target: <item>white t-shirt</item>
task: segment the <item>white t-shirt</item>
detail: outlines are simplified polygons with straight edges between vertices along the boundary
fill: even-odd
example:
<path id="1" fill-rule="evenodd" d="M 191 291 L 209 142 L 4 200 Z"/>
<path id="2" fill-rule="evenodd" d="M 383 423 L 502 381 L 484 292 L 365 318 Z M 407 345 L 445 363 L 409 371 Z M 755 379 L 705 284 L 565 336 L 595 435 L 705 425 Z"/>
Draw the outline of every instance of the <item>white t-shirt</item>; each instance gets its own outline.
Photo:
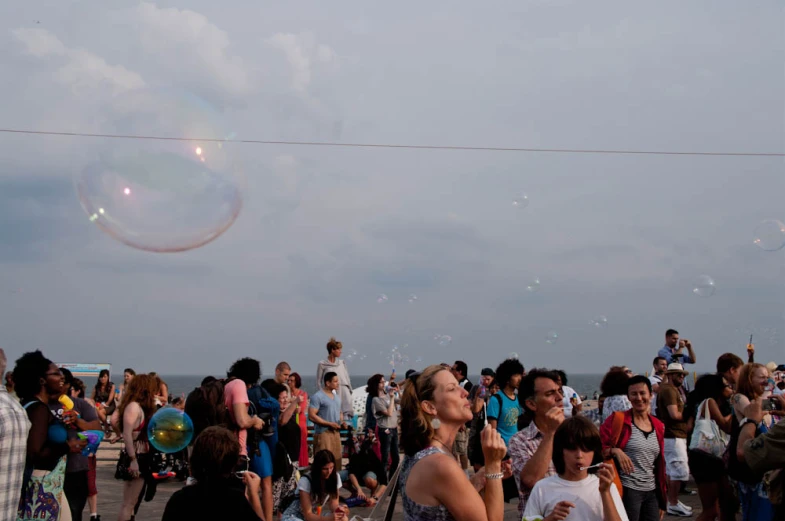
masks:
<path id="1" fill-rule="evenodd" d="M 309 478 L 303 475 L 297 483 L 297 492 L 301 492 L 311 493 L 311 482 Z M 337 489 L 339 492 L 342 486 L 342 481 L 339 473 L 336 471 L 337 485 Z"/>
<path id="2" fill-rule="evenodd" d="M 572 411 L 573 407 L 571 403 L 570 404 L 570 400 L 575 394 L 578 404 L 582 403 L 580 398 L 574 390 L 574 389 L 563 384 L 562 388 L 564 396 L 563 400 L 564 414 L 566 419 L 572 416 Z"/>
<path id="3" fill-rule="evenodd" d="M 527 502 L 523 515 L 523 521 L 541 519 L 550 514 L 558 503 L 562 501 L 570 501 L 577 506 L 571 509 L 565 521 L 604 521 L 602 503 L 599 491 L 599 479 L 593 474 L 580 481 L 567 481 L 555 475 L 542 479 L 536 483 Z M 611 485 L 611 494 L 618 513 L 622 521 L 629 521 L 621 499 L 615 486 Z"/>
<path id="4" fill-rule="evenodd" d="M 652 389 L 652 395 L 650 403 L 650 411 L 651 415 L 656 416 L 657 393 Z M 653 375 L 648 378 L 652 386 L 659 385 L 662 383 L 662 377 L 656 374 L 651 374 Z"/>

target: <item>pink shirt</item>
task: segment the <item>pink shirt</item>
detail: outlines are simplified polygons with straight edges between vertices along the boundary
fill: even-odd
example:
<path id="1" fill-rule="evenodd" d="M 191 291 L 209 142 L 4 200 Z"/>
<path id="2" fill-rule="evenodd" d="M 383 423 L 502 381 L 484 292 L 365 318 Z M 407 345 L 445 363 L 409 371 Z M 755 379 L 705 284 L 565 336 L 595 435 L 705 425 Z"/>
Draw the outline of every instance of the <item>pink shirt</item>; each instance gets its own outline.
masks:
<path id="1" fill-rule="evenodd" d="M 240 379 L 235 379 L 225 385 L 224 392 L 225 403 L 235 424 L 236 422 L 234 415 L 234 404 L 244 404 L 248 407 L 249 401 L 247 391 L 247 387 L 244 381 Z M 238 439 L 241 449 L 240 454 L 247 456 L 247 432 L 245 428 L 237 430 Z"/>

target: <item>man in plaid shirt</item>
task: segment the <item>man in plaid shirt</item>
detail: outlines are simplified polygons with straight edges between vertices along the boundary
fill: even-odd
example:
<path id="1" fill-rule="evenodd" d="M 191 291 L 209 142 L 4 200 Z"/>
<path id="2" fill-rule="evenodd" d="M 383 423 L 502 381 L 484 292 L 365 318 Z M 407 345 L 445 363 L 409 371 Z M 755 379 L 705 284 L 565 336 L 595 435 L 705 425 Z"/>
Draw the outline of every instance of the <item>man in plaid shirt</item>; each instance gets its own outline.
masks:
<path id="1" fill-rule="evenodd" d="M 522 515 L 532 489 L 537 481 L 556 473 L 552 460 L 553 442 L 555 431 L 564 420 L 563 397 L 559 379 L 556 373 L 542 369 L 533 369 L 523 379 L 519 387 L 518 399 L 523 406 L 527 414 L 533 417 L 533 421 L 525 428 L 518 432 L 511 438 L 508 452 L 512 461 L 512 468 L 519 492 L 519 514 Z"/>
<path id="2" fill-rule="evenodd" d="M 3 465 L 0 469 L 0 519 L 5 520 L 16 519 L 21 493 L 23 475 L 25 464 L 28 434 L 31 424 L 25 411 L 16 399 L 9 394 L 5 386 L 0 384 L 0 461 Z M 4 351 L 0 348 L 0 374 L 4 374 L 7 366 L 7 359 Z"/>

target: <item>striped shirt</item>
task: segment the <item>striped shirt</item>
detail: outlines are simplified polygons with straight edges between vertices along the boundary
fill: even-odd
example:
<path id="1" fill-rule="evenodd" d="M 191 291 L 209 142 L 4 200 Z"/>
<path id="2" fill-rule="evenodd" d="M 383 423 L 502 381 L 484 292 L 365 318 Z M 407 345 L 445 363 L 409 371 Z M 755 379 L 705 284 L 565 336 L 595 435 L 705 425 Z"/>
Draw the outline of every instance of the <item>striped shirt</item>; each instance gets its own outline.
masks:
<path id="1" fill-rule="evenodd" d="M 620 473 L 620 479 L 623 487 L 644 492 L 655 490 L 656 486 L 654 471 L 655 464 L 660 452 L 659 442 L 654 428 L 648 433 L 641 430 L 633 421 L 631 435 L 623 451 L 630 459 L 633 465 L 633 470 L 631 474 Z"/>
<path id="2" fill-rule="evenodd" d="M 25 411 L 16 399 L 9 394 L 5 386 L 0 385 L 0 461 L 3 465 L 0 469 L 0 519 L 5 520 L 16 519 L 20 499 L 25 463 L 28 434 L 31 427 L 31 423 Z"/>

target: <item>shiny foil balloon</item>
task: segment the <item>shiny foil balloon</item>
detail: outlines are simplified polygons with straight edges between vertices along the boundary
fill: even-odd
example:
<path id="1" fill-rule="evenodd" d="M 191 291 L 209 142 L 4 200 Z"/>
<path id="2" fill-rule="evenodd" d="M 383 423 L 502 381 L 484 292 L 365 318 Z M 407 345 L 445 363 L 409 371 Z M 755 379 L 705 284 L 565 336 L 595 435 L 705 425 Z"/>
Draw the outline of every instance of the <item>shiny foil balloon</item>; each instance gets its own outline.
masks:
<path id="1" fill-rule="evenodd" d="M 200 247 L 216 239 L 236 221 L 242 207 L 243 179 L 232 154 L 232 133 L 227 130 L 221 114 L 196 96 L 164 90 L 146 89 L 117 98 L 106 110 L 100 133 L 144 138 L 115 138 L 97 142 L 95 152 L 76 181 L 77 194 L 89 220 L 110 236 L 131 247 L 152 252 L 180 252 Z"/>
<path id="2" fill-rule="evenodd" d="M 150 419 L 147 429 L 149 441 L 158 451 L 165 453 L 171 453 L 178 452 L 186 448 L 192 440 L 194 435 L 194 429 L 193 422 L 187 414 L 173 407 L 164 407 L 156 412 Z"/>

